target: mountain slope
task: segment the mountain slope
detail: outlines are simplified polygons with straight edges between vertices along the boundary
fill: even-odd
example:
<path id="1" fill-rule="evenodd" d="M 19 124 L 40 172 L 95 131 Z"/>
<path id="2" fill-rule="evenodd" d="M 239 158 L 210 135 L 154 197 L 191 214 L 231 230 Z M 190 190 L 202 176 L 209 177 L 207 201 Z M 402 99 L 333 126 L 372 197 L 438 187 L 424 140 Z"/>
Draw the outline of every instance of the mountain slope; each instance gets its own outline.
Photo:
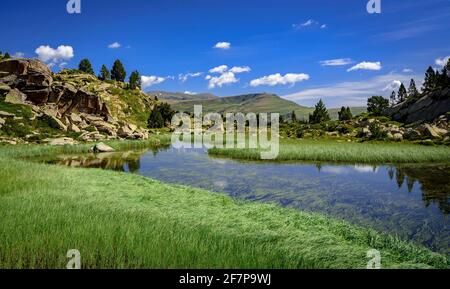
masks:
<path id="1" fill-rule="evenodd" d="M 195 94 L 176 92 L 155 91 L 151 91 L 146 93 L 153 98 L 157 97 L 160 100 L 170 103 L 182 101 L 194 101 L 201 100 L 214 99 L 218 98 L 218 97 L 212 94 L 204 93 Z"/>
<path id="2" fill-rule="evenodd" d="M 248 94 L 250 95 L 245 95 L 202 100 L 185 101 L 175 102 L 171 104 L 175 110 L 189 112 L 193 112 L 194 105 L 203 105 L 203 112 L 216 112 L 220 113 L 235 112 L 249 113 L 250 112 L 258 113 L 277 112 L 283 115 L 288 114 L 294 111 L 301 113 L 305 113 L 310 108 L 303 107 L 293 102 L 281 98 L 273 94 Z"/>
<path id="3" fill-rule="evenodd" d="M 253 94 L 228 97 L 218 97 L 210 99 L 188 100 L 179 101 L 172 99 L 166 102 L 170 103 L 174 110 L 193 113 L 194 105 L 203 105 L 203 112 L 215 112 L 222 113 L 235 112 L 247 113 L 251 112 L 258 113 L 267 113 L 274 112 L 284 116 L 289 115 L 295 110 L 298 119 L 308 119 L 310 113 L 314 112 L 314 108 L 307 107 L 299 105 L 296 103 L 282 98 L 274 94 L 263 94 Z M 366 111 L 366 108 L 362 107 L 351 108 L 353 114 L 356 115 Z M 329 112 L 332 119 L 337 119 L 339 109 L 330 109 Z"/>

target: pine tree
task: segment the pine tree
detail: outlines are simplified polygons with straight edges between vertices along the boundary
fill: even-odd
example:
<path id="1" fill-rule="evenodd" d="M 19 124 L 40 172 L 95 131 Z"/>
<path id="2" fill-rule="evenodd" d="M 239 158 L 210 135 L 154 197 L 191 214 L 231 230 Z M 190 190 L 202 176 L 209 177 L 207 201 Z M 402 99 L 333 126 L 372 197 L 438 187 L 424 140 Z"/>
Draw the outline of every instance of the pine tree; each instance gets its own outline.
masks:
<path id="1" fill-rule="evenodd" d="M 111 71 L 111 79 L 116 81 L 123 82 L 125 81 L 126 76 L 126 72 L 123 65 L 120 60 L 116 60 Z"/>
<path id="2" fill-rule="evenodd" d="M 389 107 L 389 100 L 381 96 L 372 96 L 372 97 L 368 99 L 367 108 L 368 112 L 373 115 L 377 116 L 381 115 L 382 111 Z"/>
<path id="3" fill-rule="evenodd" d="M 353 116 L 349 107 L 342 107 L 340 111 L 338 112 L 339 116 L 339 120 L 342 121 L 350 120 L 354 117 Z"/>
<path id="4" fill-rule="evenodd" d="M 400 86 L 398 93 L 398 101 L 399 103 L 403 103 L 408 98 L 408 94 L 406 89 L 403 83 Z"/>
<path id="5" fill-rule="evenodd" d="M 442 87 L 446 87 L 450 86 L 450 57 L 445 66 L 444 66 L 442 70 L 442 74 L 440 76 L 440 86 Z"/>
<path id="6" fill-rule="evenodd" d="M 422 90 L 425 92 L 430 92 L 437 88 L 436 73 L 436 71 L 430 66 L 426 72 L 425 77 L 423 88 Z"/>
<path id="7" fill-rule="evenodd" d="M 417 89 L 416 84 L 414 79 L 411 79 L 410 85 L 408 91 L 408 99 L 413 100 L 418 98 L 419 94 L 418 90 Z"/>
<path id="8" fill-rule="evenodd" d="M 394 91 L 392 91 L 390 98 L 390 104 L 391 106 L 395 106 L 397 103 L 397 93 Z"/>
<path id="9" fill-rule="evenodd" d="M 5 59 L 10 59 L 10 54 L 7 52 L 6 52 L 3 57 Z"/>
<path id="10" fill-rule="evenodd" d="M 141 86 L 141 82 L 140 75 L 138 71 L 133 71 L 135 72 L 132 72 L 129 79 L 129 83 L 130 89 L 135 90 L 133 89 L 139 88 L 140 90 Z"/>
<path id="11" fill-rule="evenodd" d="M 450 58 L 449 58 L 445 67 L 447 72 L 447 78 L 450 78 Z"/>
<path id="12" fill-rule="evenodd" d="M 315 109 L 312 115 L 310 113 L 309 119 L 311 124 L 319 123 L 330 120 L 330 117 L 326 108 L 322 100 L 321 99 L 315 107 Z"/>
<path id="13" fill-rule="evenodd" d="M 161 113 L 158 108 L 154 108 L 156 109 L 153 109 L 148 120 L 148 128 L 163 128 L 164 126 L 164 121 L 162 116 Z"/>
<path id="14" fill-rule="evenodd" d="M 94 71 L 90 62 L 88 59 L 84 59 L 80 61 L 79 66 L 79 70 L 86 73 L 93 74 L 94 74 Z"/>
<path id="15" fill-rule="evenodd" d="M 292 111 L 291 118 L 292 122 L 297 122 L 297 117 L 295 111 Z"/>
<path id="16" fill-rule="evenodd" d="M 170 123 L 175 113 L 174 109 L 173 111 L 170 105 L 166 103 L 161 103 L 163 104 L 158 105 L 158 109 L 161 114 L 162 117 L 165 125 L 165 123 Z"/>
<path id="17" fill-rule="evenodd" d="M 111 78 L 110 72 L 106 66 L 104 65 L 102 65 L 100 72 L 99 79 L 106 80 L 110 80 Z"/>

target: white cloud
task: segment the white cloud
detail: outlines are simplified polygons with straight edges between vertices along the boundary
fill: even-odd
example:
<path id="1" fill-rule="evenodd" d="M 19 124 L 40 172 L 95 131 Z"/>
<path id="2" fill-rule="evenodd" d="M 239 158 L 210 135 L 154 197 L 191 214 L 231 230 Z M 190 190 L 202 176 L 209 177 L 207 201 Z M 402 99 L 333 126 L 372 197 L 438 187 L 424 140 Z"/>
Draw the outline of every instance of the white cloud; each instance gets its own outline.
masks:
<path id="1" fill-rule="evenodd" d="M 320 61 L 320 64 L 323 66 L 342 66 L 347 65 L 353 63 L 353 60 L 349 58 L 338 58 L 340 59 L 335 59 Z"/>
<path id="2" fill-rule="evenodd" d="M 292 27 L 295 29 L 300 29 L 309 27 L 318 26 L 321 28 L 319 29 L 324 29 L 328 28 L 327 24 L 321 23 L 318 22 L 318 21 L 311 19 L 310 19 L 305 22 L 297 24 L 293 24 Z"/>
<path id="3" fill-rule="evenodd" d="M 17 52 L 13 54 L 13 57 L 16 58 L 24 58 L 25 57 L 25 53 L 21 52 Z"/>
<path id="4" fill-rule="evenodd" d="M 369 97 L 373 95 L 385 95 L 387 98 L 391 92 L 384 89 L 395 81 L 397 81 L 408 84 L 412 77 L 417 83 L 421 83 L 418 81 L 424 77 L 421 75 L 410 75 L 390 73 L 388 74 L 371 78 L 364 81 L 346 82 L 337 83 L 304 90 L 284 97 L 293 101 L 316 101 L 320 99 L 327 100 L 335 106 L 333 107 L 339 107 L 343 105 L 356 106 L 365 106 Z"/>
<path id="5" fill-rule="evenodd" d="M 209 81 L 209 85 L 207 86 L 211 89 L 217 87 L 221 87 L 226 84 L 230 84 L 239 82 L 239 78 L 236 78 L 236 74 L 250 72 L 251 68 L 247 66 L 235 66 L 230 69 L 229 70 L 227 65 L 223 65 L 216 67 L 209 70 L 209 72 L 213 74 L 214 73 L 220 74 L 220 76 L 214 76 L 208 75 L 204 78 Z"/>
<path id="6" fill-rule="evenodd" d="M 185 90 L 184 94 L 191 95 L 197 95 L 197 93 L 196 92 L 186 91 Z"/>
<path id="7" fill-rule="evenodd" d="M 370 70 L 377 71 L 381 70 L 382 66 L 381 67 L 381 62 L 368 62 L 364 61 L 364 62 L 359 63 L 347 70 L 349 72 L 359 70 Z"/>
<path id="8" fill-rule="evenodd" d="M 315 21 L 311 19 L 310 19 L 305 22 L 300 24 L 300 26 L 301 26 L 305 27 L 310 26 L 317 23 L 315 22 L 317 21 Z"/>
<path id="9" fill-rule="evenodd" d="M 414 71 L 412 69 L 406 68 L 401 71 L 404 73 L 411 73 Z"/>
<path id="10" fill-rule="evenodd" d="M 121 47 L 121 44 L 119 42 L 115 42 L 109 45 L 108 46 L 109 49 L 117 49 Z"/>
<path id="11" fill-rule="evenodd" d="M 163 82 L 166 81 L 167 78 L 163 77 L 153 76 L 141 76 L 142 89 L 143 87 L 144 89 Z"/>
<path id="12" fill-rule="evenodd" d="M 217 77 L 210 77 L 209 79 L 209 83 L 208 87 L 211 89 L 217 87 L 221 87 L 226 84 L 230 84 L 239 82 L 239 79 L 237 79 L 234 73 L 230 72 L 224 72 L 224 73 Z"/>
<path id="13" fill-rule="evenodd" d="M 289 73 L 283 76 L 279 73 L 276 73 L 271 75 L 262 77 L 257 79 L 255 79 L 250 82 L 250 86 L 254 87 L 261 86 L 265 85 L 266 86 L 285 85 L 288 84 L 294 85 L 295 83 L 307 80 L 311 77 L 307 74 L 302 73 L 300 74 Z"/>
<path id="14" fill-rule="evenodd" d="M 393 92 L 391 91 L 397 90 L 399 89 L 402 83 L 400 80 L 394 80 L 386 86 L 383 90 L 384 91 Z"/>
<path id="15" fill-rule="evenodd" d="M 214 47 L 214 48 L 219 49 L 227 50 L 231 48 L 231 43 L 227 42 L 218 42 Z"/>
<path id="16" fill-rule="evenodd" d="M 54 49 L 49 46 L 44 46 L 42 45 L 35 50 L 35 52 L 40 60 L 49 64 L 50 68 L 51 67 L 58 63 L 70 60 L 74 57 L 74 51 L 72 47 L 70 46 L 66 46 L 62 45 L 55 49 Z"/>
<path id="17" fill-rule="evenodd" d="M 450 57 L 450 56 L 446 56 L 448 57 L 439 58 L 435 60 L 435 64 L 441 67 L 441 68 L 445 66 L 447 63 Z"/>
<path id="18" fill-rule="evenodd" d="M 251 68 L 248 66 L 238 67 L 234 66 L 236 67 L 233 67 L 229 70 L 230 72 L 238 74 L 239 73 L 246 73 L 251 71 Z"/>
<path id="19" fill-rule="evenodd" d="M 218 66 L 213 68 L 208 71 L 211 73 L 223 73 L 227 71 L 228 70 L 228 66 L 226 65 L 220 65 L 222 66 Z"/>
<path id="20" fill-rule="evenodd" d="M 200 72 L 195 72 L 197 73 L 189 73 L 183 74 L 179 74 L 178 79 L 184 83 L 185 82 L 190 78 L 193 78 L 201 76 L 204 73 Z"/>

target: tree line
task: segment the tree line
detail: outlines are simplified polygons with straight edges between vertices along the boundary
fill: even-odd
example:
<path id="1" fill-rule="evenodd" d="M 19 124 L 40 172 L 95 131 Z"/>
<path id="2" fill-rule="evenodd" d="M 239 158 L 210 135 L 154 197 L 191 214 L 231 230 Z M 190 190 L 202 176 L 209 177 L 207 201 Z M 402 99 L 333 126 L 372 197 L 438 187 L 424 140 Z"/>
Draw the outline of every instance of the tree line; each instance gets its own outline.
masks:
<path id="1" fill-rule="evenodd" d="M 101 80 L 111 80 L 121 82 L 125 82 L 126 77 L 127 73 L 121 61 L 120 60 L 116 60 L 113 65 L 111 70 L 108 69 L 106 65 L 103 64 L 97 77 Z M 134 89 L 141 88 L 141 79 L 140 75 L 138 71 L 134 71 L 129 75 L 128 86 L 130 89 Z M 79 71 L 90 74 L 95 75 L 91 62 L 87 58 L 80 61 L 78 69 Z"/>
<path id="2" fill-rule="evenodd" d="M 389 99 L 384 98 L 383 96 L 372 96 L 368 101 L 368 112 L 374 115 L 379 115 L 386 109 L 406 102 L 413 103 L 419 100 L 423 96 L 428 93 L 441 90 L 446 87 L 450 87 L 450 58 L 441 71 L 433 69 L 430 65 L 425 74 L 425 77 L 421 92 L 417 88 L 415 81 L 412 78 L 408 89 L 406 89 L 405 85 L 401 83 L 397 93 L 395 90 L 391 94 Z"/>

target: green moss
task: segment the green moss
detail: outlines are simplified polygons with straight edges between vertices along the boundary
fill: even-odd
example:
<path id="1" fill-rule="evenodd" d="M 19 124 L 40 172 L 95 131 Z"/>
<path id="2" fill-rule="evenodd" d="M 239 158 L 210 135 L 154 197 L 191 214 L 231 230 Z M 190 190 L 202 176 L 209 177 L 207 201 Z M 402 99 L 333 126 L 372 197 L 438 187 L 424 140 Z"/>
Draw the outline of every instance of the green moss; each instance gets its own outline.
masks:
<path id="1" fill-rule="evenodd" d="M 12 137 L 16 137 L 23 138 L 32 133 L 33 129 L 26 121 L 9 118 L 8 120 L 7 118 L 5 123 L 1 129 L 2 134 L 7 135 Z"/>
<path id="2" fill-rule="evenodd" d="M 0 111 L 3 111 L 14 114 L 18 117 L 31 118 L 33 117 L 33 113 L 31 107 L 26 105 L 14 104 L 8 103 L 1 101 L 0 102 Z"/>

